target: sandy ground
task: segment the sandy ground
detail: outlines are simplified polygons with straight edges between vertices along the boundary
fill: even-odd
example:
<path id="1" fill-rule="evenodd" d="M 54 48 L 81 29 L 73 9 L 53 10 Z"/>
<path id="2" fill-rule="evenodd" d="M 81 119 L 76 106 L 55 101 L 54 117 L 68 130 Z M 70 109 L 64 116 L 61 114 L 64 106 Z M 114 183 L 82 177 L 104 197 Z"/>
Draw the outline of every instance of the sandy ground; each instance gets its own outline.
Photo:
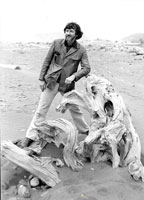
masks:
<path id="1" fill-rule="evenodd" d="M 41 66 L 48 50 L 48 45 L 34 45 L 10 44 L 8 45 L 0 44 L 0 89 L 1 93 L 0 100 L 1 140 L 12 140 L 24 137 L 27 129 L 37 106 L 39 100 L 40 92 L 38 82 L 38 78 Z M 74 172 L 70 169 L 66 167 L 58 169 L 61 182 L 55 187 L 44 192 L 33 190 L 31 191 L 32 195 L 31 199 L 70 200 L 136 200 L 144 200 L 144 184 L 140 182 L 135 182 L 130 176 L 126 168 L 122 168 L 112 169 L 110 163 L 104 163 L 94 164 L 86 163 L 80 172 Z M 122 96 L 125 103 L 131 112 L 134 126 L 139 135 L 142 146 L 142 161 L 144 165 L 144 78 L 144 56 L 140 56 L 113 48 L 106 50 L 103 48 L 99 48 L 101 44 L 89 42 L 86 46 L 90 62 L 92 68 L 92 72 L 99 76 L 103 76 L 112 82 L 116 89 Z M 7 183 L 10 188 L 6 190 L 2 189 L 1 195 L 3 200 L 10 199 L 15 200 L 14 189 L 20 179 L 29 175 L 28 172 L 3 158 L 2 159 L 1 168 L 2 184 Z M 57 113 L 55 109 L 61 99 L 61 95 L 57 95 L 49 111 L 47 118 L 50 119 L 55 119 L 61 117 L 72 121 L 71 117 L 69 113 L 63 114 Z M 53 155 L 59 157 L 61 156 L 60 150 L 51 145 L 46 148 L 49 155 Z M 83 79 L 77 83 L 76 87 L 80 92 L 83 88 Z M 84 110 L 84 116 L 89 124 L 89 115 Z M 20 70 L 15 70 L 16 65 L 20 67 Z"/>

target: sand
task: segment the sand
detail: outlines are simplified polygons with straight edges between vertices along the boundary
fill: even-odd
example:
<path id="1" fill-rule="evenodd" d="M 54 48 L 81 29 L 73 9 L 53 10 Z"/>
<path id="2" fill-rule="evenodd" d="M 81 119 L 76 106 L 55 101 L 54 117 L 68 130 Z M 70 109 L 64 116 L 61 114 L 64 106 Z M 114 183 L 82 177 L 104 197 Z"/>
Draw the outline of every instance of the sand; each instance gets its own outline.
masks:
<path id="1" fill-rule="evenodd" d="M 38 78 L 42 63 L 47 53 L 49 46 L 44 44 L 32 44 L 0 44 L 0 81 L 1 79 L 0 88 L 1 93 L 0 100 L 1 136 L 1 140 L 13 140 L 24 137 L 27 129 L 37 106 L 39 100 L 40 92 Z M 70 200 L 130 200 L 140 200 L 144 199 L 144 184 L 141 182 L 135 182 L 129 175 L 127 168 L 121 168 L 113 169 L 108 162 L 95 164 L 85 163 L 84 168 L 78 172 L 74 172 L 70 169 L 66 167 L 61 168 L 57 168 L 61 182 L 54 187 L 45 191 L 31 190 L 31 199 Z M 90 41 L 85 44 L 88 54 L 92 70 L 92 72 L 99 76 L 102 76 L 110 80 L 116 89 L 122 96 L 125 103 L 131 112 L 134 126 L 139 135 L 142 146 L 142 162 L 144 163 L 144 96 L 144 55 L 139 55 L 115 48 L 116 44 L 104 41 L 96 41 L 92 43 Z M 2 159 L 1 166 L 2 184 L 7 183 L 9 187 L 7 190 L 2 189 L 1 195 L 3 200 L 10 199 L 16 199 L 15 197 L 14 190 L 20 179 L 30 176 L 28 172 L 3 158 Z M 47 119 L 55 119 L 60 117 L 68 119 L 72 122 L 69 112 L 62 114 L 55 111 L 55 109 L 61 99 L 61 95 L 57 95 L 51 107 L 47 116 Z M 52 145 L 47 146 L 47 154 L 61 157 L 61 151 Z M 83 78 L 76 84 L 76 89 L 80 91 L 83 89 Z M 84 116 L 88 123 L 90 122 L 89 114 L 84 110 Z M 100 48 L 103 46 L 107 48 Z M 17 65 L 19 68 L 15 69 Z"/>

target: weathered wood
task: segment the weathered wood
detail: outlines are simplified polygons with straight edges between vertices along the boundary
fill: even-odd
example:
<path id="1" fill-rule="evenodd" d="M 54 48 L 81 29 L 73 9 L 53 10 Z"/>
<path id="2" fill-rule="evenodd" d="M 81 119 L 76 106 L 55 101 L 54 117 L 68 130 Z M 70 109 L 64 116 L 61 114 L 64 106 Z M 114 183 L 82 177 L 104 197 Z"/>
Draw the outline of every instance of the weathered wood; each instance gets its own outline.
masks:
<path id="1" fill-rule="evenodd" d="M 75 149 L 76 149 L 78 145 L 77 140 L 77 133 L 76 129 L 73 125 L 72 123 L 65 119 L 59 118 L 60 119 L 44 121 L 44 122 L 38 124 L 36 128 L 39 132 L 40 132 L 39 137 L 44 139 L 45 140 L 49 143 L 53 142 L 58 148 L 62 143 L 64 145 L 63 154 L 63 156 L 65 163 L 67 166 L 72 168 L 72 170 L 77 171 L 80 169 L 82 169 L 83 164 L 82 163 L 77 157 L 75 153 Z"/>
<path id="2" fill-rule="evenodd" d="M 46 167 L 41 164 L 40 159 L 36 160 L 28 155 L 28 151 L 25 150 L 20 148 L 15 145 L 10 141 L 3 141 L 2 144 L 2 150 L 1 152 L 3 156 L 4 156 L 11 161 L 20 166 L 31 173 L 38 177 L 48 185 L 48 186 L 53 187 L 58 183 L 60 182 L 60 178 L 59 180 L 58 175 L 55 169 L 50 162 Z"/>
<path id="3" fill-rule="evenodd" d="M 142 178 L 144 181 L 144 168 L 141 162 L 141 146 L 139 136 L 134 128 L 130 114 L 127 108 L 124 103 L 123 99 L 120 94 L 117 93 L 112 85 L 109 81 L 104 78 L 98 77 L 92 74 L 85 79 L 85 90 L 81 94 L 74 90 L 69 92 L 64 95 L 62 100 L 57 109 L 58 111 L 62 112 L 64 111 L 74 104 L 86 109 L 90 114 L 91 118 L 91 122 L 88 136 L 85 139 L 83 143 L 83 147 L 77 149 L 77 154 L 82 155 L 82 149 L 83 151 L 83 157 L 89 153 L 89 158 L 96 161 L 101 160 L 99 156 L 105 154 L 104 161 L 107 156 L 108 159 L 111 158 L 113 168 L 120 166 L 127 166 L 132 162 L 131 166 L 137 166 L 139 174 L 134 172 L 135 177 Z M 99 144 L 110 147 L 110 153 L 108 148 L 104 153 L 100 154 L 101 152 L 101 147 Z M 139 161 L 137 163 L 135 159 Z M 111 153 L 111 156 L 108 154 Z M 88 148 L 85 147 L 88 146 Z"/>

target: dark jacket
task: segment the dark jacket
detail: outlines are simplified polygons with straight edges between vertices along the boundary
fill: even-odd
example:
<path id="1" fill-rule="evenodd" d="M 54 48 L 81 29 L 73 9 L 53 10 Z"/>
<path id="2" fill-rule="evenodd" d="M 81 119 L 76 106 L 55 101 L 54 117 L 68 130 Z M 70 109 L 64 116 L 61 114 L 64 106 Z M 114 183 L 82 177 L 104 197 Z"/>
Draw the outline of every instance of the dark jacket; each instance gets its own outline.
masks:
<path id="1" fill-rule="evenodd" d="M 45 81 L 47 85 L 48 88 L 53 89 L 56 83 L 59 82 L 59 86 L 58 90 L 64 93 L 73 90 L 75 87 L 75 81 L 78 81 L 82 77 L 87 75 L 90 71 L 90 67 L 86 51 L 83 46 L 76 42 L 76 46 L 71 48 L 67 53 L 66 48 L 66 47 L 64 43 L 64 39 L 57 39 L 59 40 L 55 40 L 50 48 L 48 53 L 42 66 L 41 72 L 40 73 L 39 80 Z M 65 79 L 71 75 L 74 74 L 76 78 L 75 79 L 70 85 L 65 84 Z M 79 70 L 78 71 L 79 62 L 81 65 L 81 69 Z"/>

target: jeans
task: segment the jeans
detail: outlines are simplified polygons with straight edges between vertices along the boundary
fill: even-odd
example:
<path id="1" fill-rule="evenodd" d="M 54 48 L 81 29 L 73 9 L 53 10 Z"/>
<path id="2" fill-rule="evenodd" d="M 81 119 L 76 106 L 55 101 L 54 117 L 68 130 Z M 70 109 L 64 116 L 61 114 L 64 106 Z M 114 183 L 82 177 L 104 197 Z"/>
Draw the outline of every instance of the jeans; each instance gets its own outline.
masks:
<path id="1" fill-rule="evenodd" d="M 59 84 L 56 84 L 55 88 L 52 90 L 51 90 L 47 88 L 41 93 L 40 100 L 36 111 L 30 124 L 26 134 L 26 137 L 36 141 L 40 139 L 39 138 L 37 130 L 37 125 L 35 124 L 41 123 L 39 122 L 45 121 L 46 117 L 47 114 L 51 104 L 54 98 L 58 92 L 58 90 Z M 82 113 L 79 107 L 74 105 L 71 105 L 69 109 L 70 112 L 76 127 L 79 132 L 80 133 L 84 133 L 88 131 L 89 129 L 89 127 L 85 121 Z M 63 95 L 62 93 L 61 95 Z"/>

